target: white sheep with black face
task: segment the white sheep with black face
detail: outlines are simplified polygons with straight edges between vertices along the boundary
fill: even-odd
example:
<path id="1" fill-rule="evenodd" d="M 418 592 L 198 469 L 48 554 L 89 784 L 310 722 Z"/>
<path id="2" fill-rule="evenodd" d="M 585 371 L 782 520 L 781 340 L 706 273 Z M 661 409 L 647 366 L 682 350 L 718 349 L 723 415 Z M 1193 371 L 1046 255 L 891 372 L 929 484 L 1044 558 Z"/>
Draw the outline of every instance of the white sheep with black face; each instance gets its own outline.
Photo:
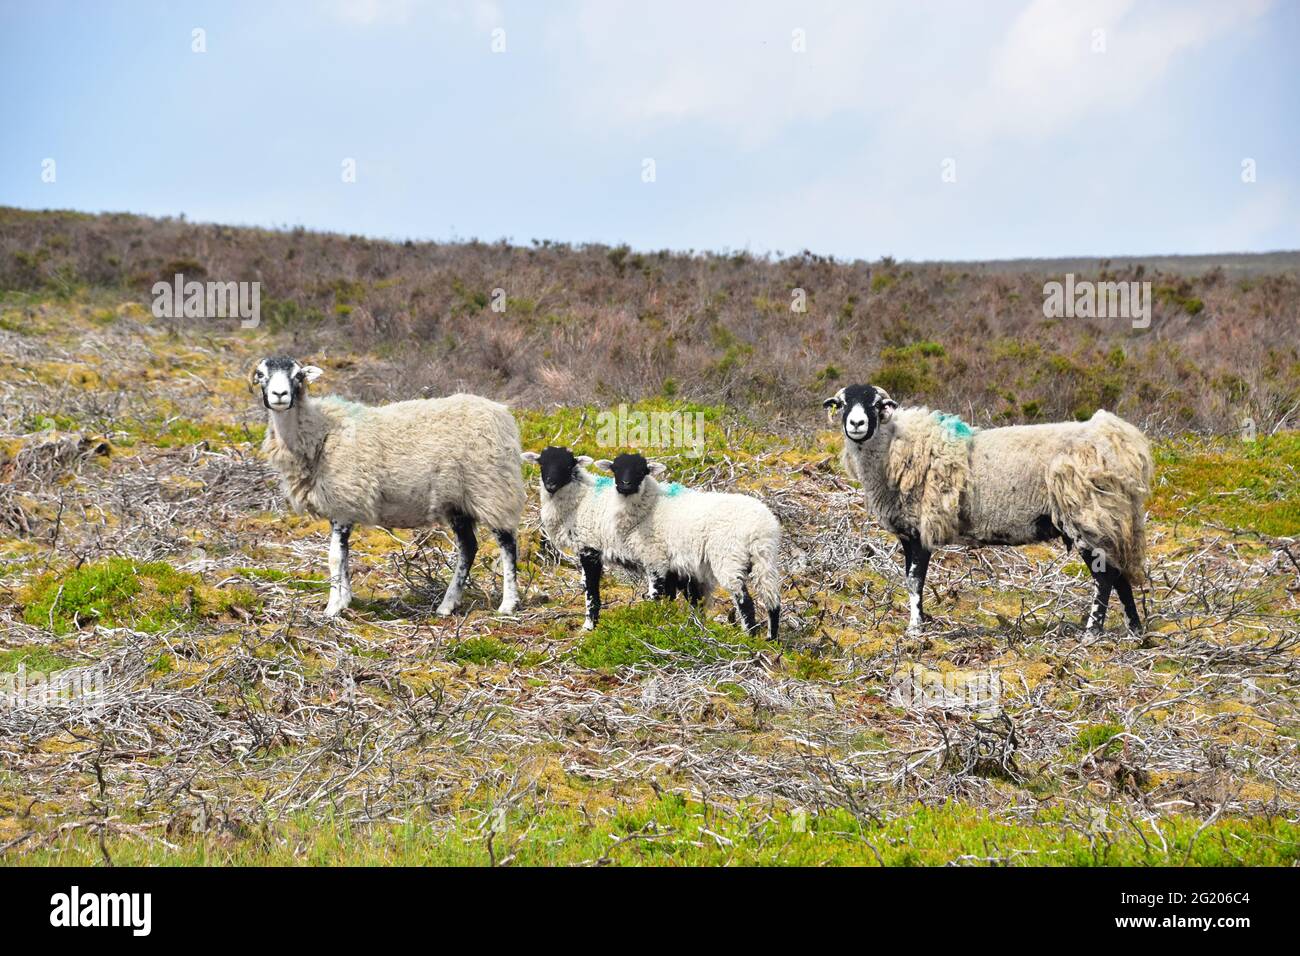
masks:
<path id="1" fill-rule="evenodd" d="M 1059 538 L 1078 547 L 1095 580 L 1096 591 L 1085 625 L 1091 631 L 1102 630 L 1111 591 L 1119 593 L 1131 632 L 1139 633 L 1142 626 L 1131 587 L 1145 579 L 1144 503 L 1152 482 L 1153 464 L 1148 441 L 1137 428 L 1101 409 L 1089 421 L 974 429 L 955 417 L 922 407 L 901 408 L 883 389 L 866 384 L 846 387 L 822 404 L 833 422 L 838 415 L 845 441 L 841 459 L 847 472 L 861 483 L 868 504 L 880 524 L 898 536 L 903 549 L 910 602 L 909 630 L 918 630 L 924 621 L 923 590 L 931 552 L 944 545 L 1020 545 Z"/>
<path id="2" fill-rule="evenodd" d="M 503 594 L 498 613 L 509 614 L 518 606 L 516 532 L 526 497 L 519 460 L 520 442 L 516 422 L 507 407 L 475 395 L 459 394 L 443 398 L 414 400 L 373 407 L 332 396 L 317 400 L 308 395 L 308 386 L 323 374 L 319 368 L 282 356 L 263 359 L 250 375 L 250 384 L 259 389 L 270 420 L 262 451 L 279 474 L 293 510 L 330 520 L 330 593 L 326 614 L 336 616 L 351 603 L 348 540 L 354 525 L 365 524 L 394 528 L 421 528 L 437 522 L 451 526 L 457 540 L 457 568 L 437 612 L 448 615 L 458 608 L 477 549 L 476 525 L 483 522 L 493 531 L 502 553 Z"/>
<path id="3" fill-rule="evenodd" d="M 633 550 L 617 535 L 613 517 L 616 497 L 611 479 L 594 475 L 586 468 L 594 462 L 589 456 L 577 456 L 567 448 L 552 446 L 540 452 L 524 452 L 521 457 L 524 462 L 538 465 L 540 472 L 541 524 L 548 540 L 561 551 L 576 556 L 583 571 L 586 605 L 584 628 L 590 630 L 598 623 L 601 607 L 600 586 L 604 568 L 607 564 L 634 576 L 649 575 L 649 596 L 653 597 L 662 591 L 675 592 L 678 582 L 655 577 L 648 569 L 661 567 L 666 561 L 652 551 Z"/>
<path id="4" fill-rule="evenodd" d="M 780 560 L 781 528 L 778 520 L 762 502 L 748 495 L 693 490 L 657 481 L 667 468 L 638 454 L 623 454 L 614 459 L 596 461 L 595 466 L 612 472 L 616 491 L 613 536 L 628 553 L 638 555 L 656 577 L 674 578 L 694 602 L 709 596 L 719 585 L 728 591 L 746 628 L 752 632 L 758 629 L 751 586 L 767 612 L 769 638 L 776 639 L 779 625 L 782 570 Z"/>

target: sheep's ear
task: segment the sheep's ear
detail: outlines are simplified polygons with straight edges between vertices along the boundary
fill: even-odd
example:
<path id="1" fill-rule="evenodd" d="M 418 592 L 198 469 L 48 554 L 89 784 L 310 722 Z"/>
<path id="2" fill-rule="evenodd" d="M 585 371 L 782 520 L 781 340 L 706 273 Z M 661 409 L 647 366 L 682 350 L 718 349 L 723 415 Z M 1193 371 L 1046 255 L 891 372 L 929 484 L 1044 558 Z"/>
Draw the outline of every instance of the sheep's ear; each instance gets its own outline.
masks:
<path id="1" fill-rule="evenodd" d="M 260 362 L 252 370 L 249 375 L 248 382 L 250 390 L 262 386 L 266 380 L 266 371 L 264 362 Z"/>
<path id="2" fill-rule="evenodd" d="M 586 466 L 593 464 L 593 459 L 589 456 L 583 455 L 575 456 L 575 459 L 579 465 Z"/>
<path id="3" fill-rule="evenodd" d="M 878 414 L 879 422 L 882 424 L 889 421 L 893 416 L 894 411 L 898 408 L 898 403 L 891 399 L 887 398 L 877 403 Z"/>
<path id="4" fill-rule="evenodd" d="M 594 466 L 601 470 L 612 471 L 613 460 L 605 459 L 601 459 L 594 462 Z"/>
<path id="5" fill-rule="evenodd" d="M 323 370 L 318 367 L 311 365 L 301 367 L 298 373 L 298 377 L 308 383 L 312 383 L 323 374 Z"/>
<path id="6" fill-rule="evenodd" d="M 661 462 L 655 461 L 649 461 L 647 464 L 650 475 L 658 478 L 667 472 L 667 466 Z"/>
<path id="7" fill-rule="evenodd" d="M 831 397 L 824 400 L 822 404 L 827 413 L 828 421 L 833 423 L 836 412 L 844 407 L 846 403 L 845 389 L 841 388 L 836 394 Z"/>
<path id="8" fill-rule="evenodd" d="M 534 451 L 521 452 L 521 461 L 525 463 L 537 463 L 540 459 L 540 455 Z"/>
<path id="9" fill-rule="evenodd" d="M 826 412 L 827 420 L 829 424 L 834 424 L 836 414 L 843 408 L 846 403 L 844 396 L 844 389 L 840 389 L 834 396 L 826 399 L 822 404 Z"/>

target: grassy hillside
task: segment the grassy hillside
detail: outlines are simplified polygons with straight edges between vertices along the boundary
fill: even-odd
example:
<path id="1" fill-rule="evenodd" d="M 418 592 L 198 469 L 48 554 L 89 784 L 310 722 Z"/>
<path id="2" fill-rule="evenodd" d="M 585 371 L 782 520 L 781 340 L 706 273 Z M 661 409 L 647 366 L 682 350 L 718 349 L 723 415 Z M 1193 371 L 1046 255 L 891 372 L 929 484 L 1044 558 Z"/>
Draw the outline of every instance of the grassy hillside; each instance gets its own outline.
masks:
<path id="1" fill-rule="evenodd" d="M 0 863 L 828 863 L 1295 864 L 1300 847 L 1300 432 L 1279 427 L 1295 380 L 1295 278 L 1279 273 L 1185 280 L 1197 314 L 1160 306 L 1151 331 L 1043 326 L 1033 279 L 940 267 L 643 255 L 600 249 L 410 246 L 144 220 L 3 211 L 0 224 L 0 675 L 102 669 L 106 690 L 95 709 L 0 709 Z M 698 410 L 705 423 L 702 455 L 662 450 L 675 479 L 762 495 L 788 530 L 786 624 L 779 644 L 742 635 L 719 602 L 697 619 L 685 607 L 637 604 L 631 583 L 613 579 L 600 629 L 583 633 L 580 573 L 539 548 L 533 473 L 521 545 L 521 613 L 498 619 L 494 545 L 485 540 L 461 617 L 434 618 L 450 569 L 446 533 L 365 529 L 353 536 L 355 604 L 340 621 L 324 621 L 326 523 L 286 513 L 274 479 L 257 454 L 265 416 L 245 377 L 257 358 L 281 350 L 312 358 L 326 370 L 320 388 L 375 400 L 464 385 L 511 401 L 529 447 L 554 441 L 597 452 L 596 414 L 625 399 L 637 408 Z M 987 422 L 1069 414 L 1098 384 L 1159 436 L 1150 533 L 1149 640 L 1127 639 L 1116 609 L 1104 638 L 1083 635 L 1087 569 L 1055 547 L 941 552 L 930 569 L 932 629 L 910 638 L 898 549 L 867 520 L 818 407 L 826 389 L 858 374 L 912 376 L 890 388 Z M 153 319 L 144 281 L 185 258 L 214 277 L 264 280 L 264 326 Z M 816 307 L 797 319 L 755 305 L 796 278 L 813 288 Z M 503 284 L 534 307 L 494 314 L 475 297 Z M 1256 408 L 1256 439 L 1238 436 L 1240 408 Z M 1237 393 L 1212 384 L 1243 355 Z"/>

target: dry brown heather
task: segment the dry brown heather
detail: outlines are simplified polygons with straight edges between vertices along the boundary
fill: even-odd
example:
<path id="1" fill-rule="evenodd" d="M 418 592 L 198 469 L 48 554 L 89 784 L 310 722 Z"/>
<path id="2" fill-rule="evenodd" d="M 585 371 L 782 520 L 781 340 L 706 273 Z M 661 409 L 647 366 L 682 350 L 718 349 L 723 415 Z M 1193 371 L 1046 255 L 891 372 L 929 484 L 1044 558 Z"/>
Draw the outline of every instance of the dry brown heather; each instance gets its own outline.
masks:
<path id="1" fill-rule="evenodd" d="M 464 385 L 526 405 L 584 402 L 609 403 L 661 396 L 724 404 L 760 416 L 774 432 L 806 431 L 814 404 L 840 384 L 870 379 L 909 401 L 944 407 L 982 424 L 1068 418 L 1106 407 L 1159 434 L 1232 432 L 1249 416 L 1265 431 L 1300 414 L 1300 253 L 1179 259 L 941 264 L 838 262 L 809 253 L 768 261 L 747 255 L 681 254 L 550 243 L 397 243 L 337 235 L 225 227 L 121 215 L 30 212 L 0 208 L 0 288 L 63 295 L 84 286 L 112 288 L 147 305 L 151 284 L 181 271 L 189 278 L 262 282 L 264 322 L 299 351 L 339 350 L 377 355 L 397 372 L 360 383 L 359 398 L 393 398 L 427 387 L 442 393 Z M 1043 319 L 1043 282 L 1070 269 L 1081 279 L 1147 280 L 1156 300 L 1151 328 L 1137 331 L 1121 320 Z M 807 290 L 808 312 L 790 312 L 794 288 Z M 491 311 L 489 298 L 500 287 L 508 298 L 504 316 Z"/>
<path id="2" fill-rule="evenodd" d="M 1296 863 L 1300 847 L 1300 432 L 1275 427 L 1298 400 L 1295 256 L 1147 263 L 1146 274 L 1164 293 L 1148 333 L 1103 323 L 1042 321 L 1040 264 L 950 266 L 636 254 L 600 248 L 398 245 L 342 237 L 7 210 L 0 217 L 0 674 L 107 669 L 97 708 L 0 709 L 0 862 L 479 862 Z M 461 618 L 433 618 L 450 569 L 445 533 L 365 529 L 354 536 L 355 606 L 338 622 L 324 621 L 325 523 L 289 515 L 258 451 L 265 416 L 244 378 L 259 356 L 287 350 L 324 366 L 323 386 L 355 398 L 394 398 L 463 386 L 513 401 L 528 446 L 558 441 L 596 452 L 593 412 L 641 396 L 658 409 L 689 398 L 707 419 L 701 459 L 665 452 L 675 478 L 762 495 L 788 530 L 790 571 L 781 644 L 744 638 L 717 604 L 707 616 L 643 602 L 615 579 L 600 629 L 582 633 L 580 575 L 539 548 L 534 491 L 522 539 L 522 613 L 495 618 L 494 547 L 485 543 Z M 931 630 L 910 638 L 897 546 L 872 526 L 836 461 L 837 435 L 821 426 L 819 399 L 851 377 L 883 381 L 903 401 L 927 401 L 981 422 L 1088 414 L 1103 402 L 1161 435 L 1152 500 L 1148 641 L 1128 640 L 1116 609 L 1104 638 L 1085 638 L 1086 569 L 1057 547 L 942 551 L 930 570 Z M 148 285 L 175 270 L 263 283 L 264 327 L 242 332 L 231 322 L 159 321 L 148 314 Z M 987 714 L 962 698 L 993 675 L 1001 687 Z M 933 696 L 911 700 L 892 691 L 918 668 Z M 789 314 L 789 287 L 809 289 L 809 314 Z M 493 287 L 511 295 L 504 317 L 484 308 Z M 1235 435 L 1246 413 L 1259 423 L 1254 443 Z"/>

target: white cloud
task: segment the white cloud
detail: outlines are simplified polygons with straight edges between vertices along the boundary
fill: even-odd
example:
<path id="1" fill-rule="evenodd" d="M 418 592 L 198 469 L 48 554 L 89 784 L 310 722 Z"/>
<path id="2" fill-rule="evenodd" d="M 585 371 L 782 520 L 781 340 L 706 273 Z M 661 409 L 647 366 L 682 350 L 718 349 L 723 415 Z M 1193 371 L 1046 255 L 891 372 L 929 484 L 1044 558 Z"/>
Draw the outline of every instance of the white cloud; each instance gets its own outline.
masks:
<path id="1" fill-rule="evenodd" d="M 419 13 L 430 11 L 441 20 L 449 22 L 471 21 L 476 29 L 485 30 L 500 25 L 502 21 L 501 11 L 495 0 L 438 0 L 434 2 L 419 3 L 415 0 L 329 0 L 328 9 L 334 17 L 352 25 L 365 27 L 377 25 L 406 25 Z"/>
<path id="2" fill-rule="evenodd" d="M 647 129 L 682 121 L 705 121 L 737 135 L 747 145 L 757 145 L 798 120 L 819 119 L 845 109 L 868 105 L 890 10 L 871 10 L 856 4 L 838 6 L 822 0 L 800 4 L 772 2 L 615 2 L 611 0 L 584 0 L 579 4 L 575 30 L 554 23 L 550 43 L 558 64 L 568 75 L 580 108 L 591 117 L 627 127 Z M 792 49 L 795 29 L 804 30 L 807 52 L 797 53 Z"/>
<path id="3" fill-rule="evenodd" d="M 414 8 L 413 0 L 330 0 L 328 8 L 332 15 L 343 21 L 356 26 L 370 26 L 378 24 L 403 24 L 409 21 Z"/>
<path id="4" fill-rule="evenodd" d="M 1272 0 L 1242 0 L 1229 4 L 1214 0 L 1166 5 L 1138 4 L 1131 0 L 1101 0 L 1087 5 L 1060 0 L 1033 0 L 1015 19 L 992 58 L 986 82 L 976 88 L 963 112 L 966 131 L 988 133 L 1005 131 L 1041 139 L 1090 114 L 1140 109 L 1175 60 L 1264 14 Z M 1104 52 L 1093 52 L 1096 30 L 1103 31 Z"/>
<path id="5" fill-rule="evenodd" d="M 947 123 L 958 136 L 1048 136 L 1086 116 L 1110 110 L 1139 110 L 1175 60 L 1261 16 L 1273 0 L 1194 0 L 1165 4 L 1117 0 L 1032 0 L 1018 11 L 954 2 L 924 4 L 836 4 L 823 0 L 798 4 L 774 0 L 735 2 L 579 0 L 576 22 L 552 23 L 550 44 L 558 70 L 567 74 L 577 106 L 591 120 L 647 132 L 679 122 L 700 122 L 734 135 L 743 145 L 758 146 L 799 121 L 818 121 L 837 114 L 884 122 L 885 132 Z M 807 53 L 791 51 L 791 30 L 806 31 Z M 1092 53 L 1093 30 L 1105 30 L 1106 53 Z"/>

